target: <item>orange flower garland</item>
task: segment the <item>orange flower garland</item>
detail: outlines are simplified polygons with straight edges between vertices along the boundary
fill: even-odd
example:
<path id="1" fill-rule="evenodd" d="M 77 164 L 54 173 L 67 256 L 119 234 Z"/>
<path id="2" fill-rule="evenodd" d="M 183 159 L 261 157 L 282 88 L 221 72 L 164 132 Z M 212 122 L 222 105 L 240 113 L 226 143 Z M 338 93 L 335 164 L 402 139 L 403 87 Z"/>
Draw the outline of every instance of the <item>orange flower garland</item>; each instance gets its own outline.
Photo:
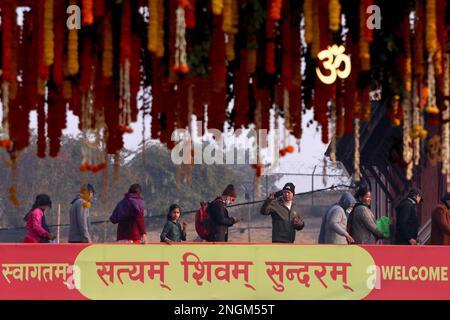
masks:
<path id="1" fill-rule="evenodd" d="M 270 18 L 275 21 L 277 21 L 281 19 L 281 10 L 283 2 L 282 0 L 273 0 L 271 1 L 270 10 Z"/>
<path id="2" fill-rule="evenodd" d="M 93 8 L 94 6 L 93 0 L 82 0 L 82 25 L 85 26 L 89 26 L 93 24 L 94 20 Z"/>
<path id="3" fill-rule="evenodd" d="M 79 57 L 78 50 L 78 30 L 76 29 L 71 29 L 73 30 L 69 30 L 68 45 L 68 74 L 71 76 L 78 74 L 79 70 L 79 60 L 78 62 Z"/>
<path id="4" fill-rule="evenodd" d="M 308 45 L 312 44 L 313 40 L 313 33 L 314 28 L 313 21 L 313 0 L 305 0 L 304 3 L 304 10 L 305 30 L 305 40 Z"/>
<path id="5" fill-rule="evenodd" d="M 340 27 L 341 15 L 341 6 L 339 2 L 339 0 L 330 0 L 329 3 L 329 29 L 334 32 L 338 31 Z"/>
<path id="6" fill-rule="evenodd" d="M 214 15 L 221 15 L 223 10 L 224 4 L 224 0 L 212 0 L 212 11 Z"/>
<path id="7" fill-rule="evenodd" d="M 426 3 L 426 46 L 429 56 L 433 57 L 437 50 L 438 40 L 437 42 L 437 37 L 436 14 L 436 0 L 427 0 Z"/>
<path id="8" fill-rule="evenodd" d="M 366 6 L 364 5 L 364 1 L 360 1 L 360 37 L 359 42 L 360 48 L 361 70 L 362 71 L 366 71 L 370 70 L 370 58 L 369 43 L 365 37 L 364 36 L 366 28 L 367 30 L 366 23 Z"/>
<path id="9" fill-rule="evenodd" d="M 47 66 L 51 66 L 54 62 L 54 41 L 53 22 L 54 0 L 45 0 L 44 7 L 44 61 Z"/>

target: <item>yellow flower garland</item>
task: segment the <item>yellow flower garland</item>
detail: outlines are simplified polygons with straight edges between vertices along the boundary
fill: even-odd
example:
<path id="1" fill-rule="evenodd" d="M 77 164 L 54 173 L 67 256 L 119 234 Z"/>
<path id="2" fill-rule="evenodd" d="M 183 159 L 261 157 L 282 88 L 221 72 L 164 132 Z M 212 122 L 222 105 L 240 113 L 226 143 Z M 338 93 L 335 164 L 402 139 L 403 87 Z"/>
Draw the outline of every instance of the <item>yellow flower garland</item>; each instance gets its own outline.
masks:
<path id="1" fill-rule="evenodd" d="M 156 56 L 160 58 L 164 56 L 165 49 L 164 46 L 164 21 L 163 16 L 164 18 L 164 5 L 163 0 L 158 0 L 158 18 L 159 16 L 158 23 L 157 48 L 156 52 Z"/>
<path id="2" fill-rule="evenodd" d="M 366 71 L 370 70 L 370 57 L 369 44 L 367 40 L 365 39 L 364 35 L 364 31 L 366 27 L 366 11 L 365 13 L 366 7 L 364 6 L 364 2 L 360 2 L 360 38 L 359 43 L 360 49 L 361 71 Z"/>
<path id="3" fill-rule="evenodd" d="M 158 41 L 158 5 L 157 1 L 153 0 L 149 0 L 149 16 L 148 37 L 148 50 L 151 52 L 155 52 L 157 51 Z"/>
<path id="4" fill-rule="evenodd" d="M 305 29 L 305 40 L 307 44 L 312 44 L 313 38 L 313 9 L 313 0 L 305 0 L 304 5 L 304 9 Z"/>
<path id="5" fill-rule="evenodd" d="M 163 0 L 149 0 L 149 5 L 148 3 L 149 11 L 148 39 L 148 50 L 153 53 L 159 58 L 164 56 L 164 7 Z"/>
<path id="6" fill-rule="evenodd" d="M 221 15 L 224 7 L 224 0 L 212 0 L 212 10 L 214 15 Z"/>
<path id="7" fill-rule="evenodd" d="M 341 13 L 341 6 L 339 2 L 339 0 L 330 0 L 329 5 L 329 29 L 334 32 L 338 31 L 340 27 Z"/>
<path id="8" fill-rule="evenodd" d="M 69 30 L 68 43 L 68 72 L 70 76 L 78 74 L 79 70 L 78 51 L 78 30 L 76 29 L 72 29 L 74 30 Z"/>
<path id="9" fill-rule="evenodd" d="M 237 27 L 238 25 L 238 5 L 237 0 L 224 0 L 223 19 L 223 31 L 228 34 L 228 41 L 226 44 L 226 57 L 228 61 L 233 61 L 235 58 L 234 45 L 235 47 L 235 35 L 238 31 Z"/>
<path id="10" fill-rule="evenodd" d="M 426 47 L 429 55 L 433 56 L 437 50 L 437 37 L 436 14 L 436 0 L 427 0 L 426 3 Z"/>
<path id="11" fill-rule="evenodd" d="M 45 65 L 49 66 L 54 63 L 54 37 L 53 22 L 54 0 L 45 0 L 44 7 L 44 59 Z"/>

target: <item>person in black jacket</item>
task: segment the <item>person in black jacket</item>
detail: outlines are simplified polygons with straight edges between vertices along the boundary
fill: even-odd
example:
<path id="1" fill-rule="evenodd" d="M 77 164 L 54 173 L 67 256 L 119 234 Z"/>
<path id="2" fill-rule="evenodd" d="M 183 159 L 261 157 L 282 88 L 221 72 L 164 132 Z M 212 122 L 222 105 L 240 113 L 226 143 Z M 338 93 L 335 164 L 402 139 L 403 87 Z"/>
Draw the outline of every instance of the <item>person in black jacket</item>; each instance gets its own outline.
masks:
<path id="1" fill-rule="evenodd" d="M 228 211 L 226 207 L 231 204 L 235 201 L 237 197 L 234 186 L 230 184 L 226 188 L 223 192 L 221 197 L 217 197 L 214 201 L 209 204 L 208 209 L 208 215 L 210 219 L 210 235 L 208 241 L 211 242 L 228 242 L 228 228 L 232 226 L 240 220 L 233 217 L 229 217 Z"/>
<path id="2" fill-rule="evenodd" d="M 423 202 L 422 194 L 420 190 L 416 189 L 412 189 L 409 193 L 407 198 L 405 199 L 397 206 L 396 211 L 397 216 L 396 223 L 395 243 L 401 245 L 417 245 L 417 241 L 419 225 L 416 208 L 419 203 Z"/>

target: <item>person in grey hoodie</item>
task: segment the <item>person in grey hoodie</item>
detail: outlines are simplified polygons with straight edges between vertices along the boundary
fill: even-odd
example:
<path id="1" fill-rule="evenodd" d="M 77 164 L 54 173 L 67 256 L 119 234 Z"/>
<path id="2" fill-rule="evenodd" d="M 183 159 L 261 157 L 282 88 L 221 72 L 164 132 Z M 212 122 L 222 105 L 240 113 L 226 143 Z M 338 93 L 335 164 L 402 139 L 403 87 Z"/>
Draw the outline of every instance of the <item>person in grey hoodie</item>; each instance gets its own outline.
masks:
<path id="1" fill-rule="evenodd" d="M 71 203 L 70 214 L 70 224 L 69 239 L 69 243 L 92 243 L 92 238 L 89 229 L 90 224 L 89 211 L 91 205 L 91 201 L 94 195 L 95 191 L 91 184 L 82 185 L 81 192 Z"/>
<path id="2" fill-rule="evenodd" d="M 320 231 L 319 240 L 319 244 L 350 244 L 355 242 L 346 229 L 347 225 L 347 216 L 352 211 L 356 201 L 352 194 L 345 192 L 341 197 L 338 203 L 331 206 L 326 212 L 323 217 Z"/>

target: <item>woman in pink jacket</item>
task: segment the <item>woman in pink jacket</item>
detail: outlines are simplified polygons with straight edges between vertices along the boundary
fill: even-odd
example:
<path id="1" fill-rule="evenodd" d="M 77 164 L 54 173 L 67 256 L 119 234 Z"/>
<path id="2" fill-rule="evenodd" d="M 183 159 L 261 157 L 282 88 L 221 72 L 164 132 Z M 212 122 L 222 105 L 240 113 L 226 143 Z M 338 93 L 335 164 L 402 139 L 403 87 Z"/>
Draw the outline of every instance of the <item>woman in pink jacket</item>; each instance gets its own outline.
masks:
<path id="1" fill-rule="evenodd" d="M 47 208 L 51 208 L 52 203 L 50 197 L 44 194 L 42 194 L 37 196 L 32 208 L 29 213 L 25 216 L 24 220 L 26 221 L 26 228 L 27 232 L 23 243 L 47 243 L 51 240 L 55 239 L 55 236 L 51 234 L 45 219 L 44 213 Z"/>

